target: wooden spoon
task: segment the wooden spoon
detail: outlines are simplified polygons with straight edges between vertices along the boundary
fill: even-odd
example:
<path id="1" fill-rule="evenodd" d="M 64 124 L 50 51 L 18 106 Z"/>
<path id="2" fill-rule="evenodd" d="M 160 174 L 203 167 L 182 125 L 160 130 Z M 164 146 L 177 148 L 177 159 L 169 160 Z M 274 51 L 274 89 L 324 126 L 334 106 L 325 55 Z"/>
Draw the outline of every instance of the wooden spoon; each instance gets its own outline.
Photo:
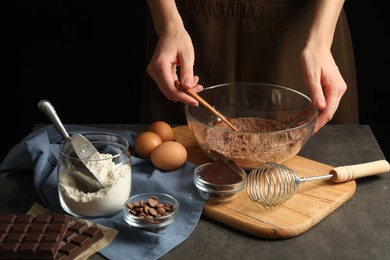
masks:
<path id="1" fill-rule="evenodd" d="M 211 112 L 218 117 L 228 125 L 232 130 L 236 131 L 240 131 L 237 127 L 232 124 L 228 119 L 215 109 L 206 101 L 196 93 L 189 89 L 185 89 L 181 84 L 179 80 L 175 80 L 175 87 L 184 92 L 188 95 L 192 97 L 198 101 L 198 102 L 204 106 Z"/>

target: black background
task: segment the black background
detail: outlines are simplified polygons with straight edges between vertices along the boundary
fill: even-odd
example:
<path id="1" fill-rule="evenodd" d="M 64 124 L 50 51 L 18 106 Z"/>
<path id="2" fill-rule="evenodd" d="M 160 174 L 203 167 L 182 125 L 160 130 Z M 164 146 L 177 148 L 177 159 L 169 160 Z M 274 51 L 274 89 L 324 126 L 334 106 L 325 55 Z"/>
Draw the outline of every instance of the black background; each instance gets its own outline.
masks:
<path id="1" fill-rule="evenodd" d="M 390 22 L 388 9 L 384 8 L 383 4 L 376 1 L 360 1 L 346 0 L 345 7 L 350 26 L 354 48 L 357 74 L 359 97 L 359 106 L 360 124 L 365 124 L 370 126 L 386 158 L 390 159 L 390 143 L 389 141 L 390 127 L 389 121 L 390 117 L 390 96 L 389 92 L 390 88 L 389 80 L 390 72 L 390 41 L 388 36 L 390 31 Z"/>
<path id="2" fill-rule="evenodd" d="M 5 64 L 2 87 L 1 112 L 3 121 L 1 132 L 3 141 L 0 147 L 0 157 L 1 161 L 9 150 L 25 136 L 29 133 L 36 123 L 49 123 L 47 117 L 37 109 L 37 104 L 40 99 L 47 99 L 51 101 L 64 124 L 101 123 L 138 123 L 141 85 L 146 64 L 144 57 L 144 21 L 146 10 L 146 1 L 13 1 L 15 6 L 3 10 L 9 14 L 5 27 L 7 37 L 3 38 L 11 52 L 3 49 L 4 54 L 11 53 L 11 60 Z M 345 2 L 345 7 L 349 21 L 354 45 L 359 91 L 360 123 L 369 125 L 388 159 L 390 151 L 388 143 L 389 123 L 389 89 L 388 78 L 390 74 L 388 41 L 389 27 L 387 9 L 374 1 L 350 1 Z"/>

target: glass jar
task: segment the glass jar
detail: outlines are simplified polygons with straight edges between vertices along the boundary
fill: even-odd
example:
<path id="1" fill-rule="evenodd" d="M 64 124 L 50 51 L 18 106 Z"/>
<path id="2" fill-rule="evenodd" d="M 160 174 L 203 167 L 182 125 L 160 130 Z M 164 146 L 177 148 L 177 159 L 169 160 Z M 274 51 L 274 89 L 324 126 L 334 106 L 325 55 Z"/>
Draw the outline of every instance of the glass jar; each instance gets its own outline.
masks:
<path id="1" fill-rule="evenodd" d="M 131 158 L 129 150 L 129 143 L 125 138 L 115 134 L 107 133 L 90 133 L 82 135 L 92 143 L 98 152 L 87 159 L 82 160 L 78 158 L 72 147 L 71 140 L 66 140 L 61 144 L 57 170 L 58 176 L 58 189 L 61 205 L 66 212 L 77 217 L 106 217 L 111 216 L 122 210 L 124 204 L 129 197 L 131 190 Z M 95 176 L 104 187 L 96 191 L 89 191 L 83 188 L 85 181 L 81 181 L 75 174 L 83 171 L 79 168 L 86 166 Z"/>

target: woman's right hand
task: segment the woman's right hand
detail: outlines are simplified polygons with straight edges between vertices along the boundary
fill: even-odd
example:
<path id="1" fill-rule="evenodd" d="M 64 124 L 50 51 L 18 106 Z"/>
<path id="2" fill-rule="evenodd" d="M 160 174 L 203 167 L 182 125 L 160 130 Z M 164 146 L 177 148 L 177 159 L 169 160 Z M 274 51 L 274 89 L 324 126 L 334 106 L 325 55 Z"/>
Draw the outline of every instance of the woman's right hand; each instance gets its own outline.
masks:
<path id="1" fill-rule="evenodd" d="M 157 34 L 159 38 L 153 55 L 147 67 L 147 73 L 151 76 L 167 99 L 175 102 L 179 101 L 189 105 L 198 106 L 198 102 L 191 97 L 175 87 L 174 82 L 180 78 L 180 82 L 184 88 L 190 89 L 194 92 L 197 93 L 203 90 L 203 86 L 198 85 L 199 77 L 193 74 L 193 69 L 195 56 L 194 49 L 190 36 L 184 27 L 182 20 L 173 0 L 148 0 L 148 2 L 154 22 Z M 180 74 L 178 76 L 178 69 Z"/>
<path id="2" fill-rule="evenodd" d="M 180 81 L 184 87 L 197 93 L 203 90 L 202 86 L 198 84 L 199 78 L 193 74 L 194 54 L 194 50 L 191 39 L 185 28 L 165 31 L 160 35 L 154 53 L 150 62 L 147 67 L 147 73 L 151 76 L 158 86 L 160 90 L 166 97 L 166 98 L 175 102 L 179 101 L 194 106 L 198 106 L 198 102 L 194 99 L 178 89 L 174 86 L 174 82 L 178 79 L 177 68 L 179 66 L 180 74 Z"/>

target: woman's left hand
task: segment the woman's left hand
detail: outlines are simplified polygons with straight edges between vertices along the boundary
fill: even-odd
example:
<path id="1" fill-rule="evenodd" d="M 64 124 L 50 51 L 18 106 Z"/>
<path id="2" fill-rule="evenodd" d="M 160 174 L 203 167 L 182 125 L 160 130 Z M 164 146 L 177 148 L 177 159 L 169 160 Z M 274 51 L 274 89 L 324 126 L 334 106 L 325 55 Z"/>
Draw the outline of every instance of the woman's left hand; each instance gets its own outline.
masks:
<path id="1" fill-rule="evenodd" d="M 341 99 L 347 89 L 347 86 L 334 60 L 330 50 L 326 48 L 306 46 L 303 50 L 300 58 L 303 77 L 308 87 L 310 96 L 314 105 L 318 109 L 319 113 L 317 122 L 315 126 L 313 134 L 317 132 L 321 128 L 332 119 L 339 105 Z"/>

